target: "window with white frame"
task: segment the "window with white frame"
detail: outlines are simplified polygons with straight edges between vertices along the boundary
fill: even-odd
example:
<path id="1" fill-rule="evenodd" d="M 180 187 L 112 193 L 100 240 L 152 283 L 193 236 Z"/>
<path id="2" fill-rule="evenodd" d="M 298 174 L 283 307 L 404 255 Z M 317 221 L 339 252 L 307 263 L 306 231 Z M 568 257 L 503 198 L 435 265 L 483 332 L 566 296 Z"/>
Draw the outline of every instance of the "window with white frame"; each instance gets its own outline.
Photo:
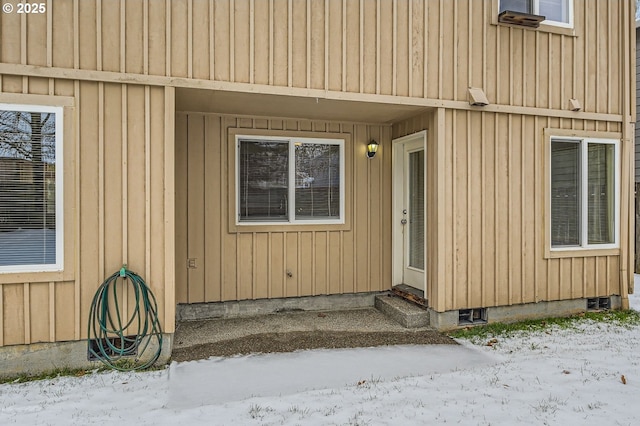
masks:
<path id="1" fill-rule="evenodd" d="M 237 170 L 236 183 L 238 224 L 289 223 L 308 224 L 315 223 L 344 223 L 344 140 L 338 139 L 262 137 L 258 136 L 236 136 L 237 162 Z"/>
<path id="2" fill-rule="evenodd" d="M 545 16 L 544 24 L 548 24 L 569 27 L 573 27 L 573 0 L 499 0 L 499 13 L 506 10 L 531 14 Z"/>
<path id="3" fill-rule="evenodd" d="M 619 141 L 607 139 L 569 138 L 551 138 L 550 194 L 551 198 L 550 208 L 551 248 L 555 250 L 582 248 L 614 248 L 618 246 L 619 233 Z"/>
<path id="4" fill-rule="evenodd" d="M 5 104 L 0 104 L 0 272 L 38 272 L 62 270 L 63 260 L 62 149 L 63 109 L 58 107 Z"/>

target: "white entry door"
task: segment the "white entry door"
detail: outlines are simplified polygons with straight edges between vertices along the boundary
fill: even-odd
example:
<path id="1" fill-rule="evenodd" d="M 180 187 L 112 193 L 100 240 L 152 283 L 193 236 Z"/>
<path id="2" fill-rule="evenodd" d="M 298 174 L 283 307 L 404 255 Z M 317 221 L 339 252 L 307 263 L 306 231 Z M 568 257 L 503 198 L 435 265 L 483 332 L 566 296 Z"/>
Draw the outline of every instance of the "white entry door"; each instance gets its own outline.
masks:
<path id="1" fill-rule="evenodd" d="M 426 293 L 425 274 L 426 252 L 425 247 L 426 217 L 425 171 L 426 159 L 425 154 L 426 132 L 422 132 L 394 140 L 393 174 L 394 178 L 393 229 L 394 285 L 405 284 L 420 290 Z"/>

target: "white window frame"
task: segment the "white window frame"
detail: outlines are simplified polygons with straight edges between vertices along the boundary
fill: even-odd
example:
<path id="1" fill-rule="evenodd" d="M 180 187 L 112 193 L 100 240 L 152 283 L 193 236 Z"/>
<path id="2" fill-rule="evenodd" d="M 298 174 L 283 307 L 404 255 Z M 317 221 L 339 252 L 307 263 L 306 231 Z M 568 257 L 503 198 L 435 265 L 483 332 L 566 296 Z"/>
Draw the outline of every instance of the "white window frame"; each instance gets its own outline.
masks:
<path id="1" fill-rule="evenodd" d="M 552 136 L 550 139 L 551 144 L 549 150 L 548 178 L 551 186 L 552 182 L 551 177 L 552 170 L 551 163 L 551 145 L 555 142 L 559 142 L 566 141 L 579 143 L 580 161 L 580 201 L 579 224 L 581 245 L 571 246 L 553 246 L 551 235 L 552 224 L 551 209 L 551 199 L 548 200 L 549 229 L 548 238 L 551 252 L 557 252 L 581 250 L 591 250 L 616 249 L 620 247 L 620 177 L 621 173 L 620 164 L 620 141 L 615 139 L 597 138 L 583 138 Z M 614 145 L 614 169 L 613 173 L 614 183 L 613 187 L 614 193 L 614 212 L 613 216 L 614 224 L 614 242 L 606 244 L 588 244 L 588 238 L 588 144 L 607 144 Z M 547 196 L 551 197 L 550 191 Z"/>
<path id="2" fill-rule="evenodd" d="M 544 25 L 548 25 L 565 28 L 573 28 L 574 22 L 574 0 L 566 0 L 568 4 L 568 22 L 555 21 L 551 20 L 545 20 L 540 23 Z M 532 0 L 533 4 L 533 15 L 539 15 L 540 6 L 539 4 L 540 0 Z M 498 6 L 498 10 L 500 10 L 500 0 L 499 1 Z"/>
<path id="3" fill-rule="evenodd" d="M 345 190 L 346 186 L 345 177 L 345 140 L 336 138 L 321 138 L 278 136 L 242 135 L 236 135 L 235 138 L 235 183 L 236 215 L 235 222 L 236 226 L 291 225 L 340 225 L 345 224 Z M 260 140 L 284 142 L 288 143 L 288 179 L 289 185 L 288 190 L 289 204 L 288 202 L 287 220 L 275 220 L 271 221 L 259 220 L 240 220 L 240 189 L 241 185 L 240 180 L 240 156 L 239 152 L 241 140 L 251 140 L 256 141 Z M 340 185 L 339 192 L 340 208 L 339 219 L 296 219 L 295 214 L 295 143 L 310 144 L 339 145 L 339 171 Z"/>
<path id="4" fill-rule="evenodd" d="M 37 264 L 15 265 L 0 266 L 0 274 L 9 273 L 50 272 L 56 272 L 63 271 L 64 265 L 64 206 L 63 173 L 64 167 L 63 163 L 64 155 L 63 150 L 64 108 L 57 106 L 50 106 L 0 103 L 0 110 L 27 112 L 55 113 L 55 195 L 56 199 L 55 203 L 56 225 L 56 262 L 52 264 Z"/>

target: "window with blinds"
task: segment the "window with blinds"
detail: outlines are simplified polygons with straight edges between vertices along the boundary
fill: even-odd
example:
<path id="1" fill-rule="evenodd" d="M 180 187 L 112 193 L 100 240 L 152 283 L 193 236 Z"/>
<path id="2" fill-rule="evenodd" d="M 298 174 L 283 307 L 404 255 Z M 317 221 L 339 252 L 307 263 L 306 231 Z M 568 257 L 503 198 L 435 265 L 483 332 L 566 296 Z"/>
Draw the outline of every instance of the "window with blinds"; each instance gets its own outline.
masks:
<path id="1" fill-rule="evenodd" d="M 551 208 L 552 246 L 581 246 L 580 213 L 580 200 L 581 196 L 580 185 L 580 143 L 573 141 L 553 141 L 552 145 L 551 166 Z"/>
<path id="2" fill-rule="evenodd" d="M 248 224 L 257 223 L 344 223 L 344 141 L 335 139 L 244 137 L 237 136 L 237 171 L 238 222 Z"/>
<path id="3" fill-rule="evenodd" d="M 329 219 L 340 219 L 340 197 L 340 146 L 335 144 L 321 143 L 295 143 L 295 219 L 300 220 L 312 220 L 320 218 Z"/>
<path id="4" fill-rule="evenodd" d="M 590 248 L 611 247 L 617 245 L 618 209 L 618 177 L 617 141 L 596 139 L 552 139 L 551 147 L 551 248 Z"/>
<path id="5" fill-rule="evenodd" d="M 0 272 L 28 272 L 60 270 L 62 262 L 61 156 L 62 108 L 0 104 Z"/>

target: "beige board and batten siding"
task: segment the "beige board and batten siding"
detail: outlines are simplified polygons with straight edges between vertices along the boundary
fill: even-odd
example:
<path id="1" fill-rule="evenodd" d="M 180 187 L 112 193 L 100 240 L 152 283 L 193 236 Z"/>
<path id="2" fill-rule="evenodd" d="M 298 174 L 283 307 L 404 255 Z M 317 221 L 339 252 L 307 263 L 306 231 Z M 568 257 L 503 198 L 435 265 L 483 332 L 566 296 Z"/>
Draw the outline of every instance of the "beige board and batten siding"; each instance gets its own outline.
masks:
<path id="1" fill-rule="evenodd" d="M 0 76 L 0 102 L 36 104 L 44 100 L 55 103 L 58 98 L 69 99 L 74 111 L 65 114 L 64 148 L 65 244 L 65 268 L 58 278 L 55 273 L 0 274 L 0 345 L 6 345 L 86 339 L 90 303 L 98 286 L 124 263 L 144 278 L 157 298 L 160 317 L 165 331 L 172 332 L 174 327 L 175 307 L 173 303 L 173 251 L 172 200 L 165 196 L 165 189 L 170 189 L 173 181 L 173 90 L 155 87 L 6 76 Z M 132 311 L 134 296 L 130 292 L 124 299 L 126 313 Z M 166 116 L 165 105 L 170 105 L 170 114 Z"/>
<path id="2" fill-rule="evenodd" d="M 438 312 L 472 307 L 486 307 L 594 297 L 622 294 L 621 249 L 605 253 L 584 253 L 573 257 L 551 258 L 544 253 L 545 205 L 545 128 L 594 132 L 620 139 L 621 123 L 560 119 L 527 115 L 498 114 L 475 111 L 454 111 L 442 109 L 433 114 L 428 113 L 393 125 L 393 139 L 434 126 L 427 139 L 428 167 L 438 168 L 427 172 L 428 209 L 427 220 L 428 259 L 427 266 L 429 298 L 431 306 Z M 633 146 L 629 143 L 621 151 L 623 165 L 633 158 Z M 623 230 L 629 219 L 627 210 L 622 207 L 621 226 Z M 630 190 L 623 186 L 622 195 Z"/>
<path id="3" fill-rule="evenodd" d="M 47 14 L 38 15 L 0 13 L 0 83 L 2 92 L 66 96 L 75 98 L 76 212 L 74 279 L 50 281 L 47 288 L 26 279 L 2 283 L 2 344 L 29 342 L 49 329 L 48 340 L 79 339 L 84 333 L 88 299 L 106 271 L 121 264 L 117 251 L 126 252 L 131 267 L 145 274 L 160 274 L 157 290 L 167 305 L 164 314 L 167 331 L 173 330 L 173 193 L 173 144 L 166 143 L 173 138 L 172 88 L 158 95 L 167 86 L 218 89 L 356 100 L 407 103 L 429 107 L 467 108 L 467 86 L 483 88 L 491 104 L 484 109 L 490 112 L 519 113 L 565 128 L 607 121 L 608 130 L 622 131 L 625 145 L 634 132 L 625 125 L 636 111 L 629 98 L 635 85 L 628 76 L 636 58 L 630 57 L 633 2 L 574 0 L 574 31 L 545 28 L 534 30 L 494 24 L 498 0 L 427 0 L 334 0 L 330 1 L 250 0 L 47 0 Z M 144 173 L 130 168 L 141 160 L 132 157 L 120 178 L 130 190 L 144 188 L 145 213 L 124 213 L 123 205 L 139 205 L 132 193 L 124 198 L 122 190 L 112 193 L 105 158 L 133 155 L 142 142 L 152 147 L 164 143 L 163 166 L 150 157 Z M 619 257 L 548 260 L 535 277 L 586 276 L 586 270 L 622 275 L 627 269 L 627 252 Z M 294 253 L 302 238 L 312 238 L 312 254 L 326 250 L 321 234 L 273 234 L 283 259 Z M 439 271 L 449 270 L 458 277 L 466 277 L 453 253 L 474 243 L 455 241 L 462 237 L 438 230 L 439 237 L 452 239 L 448 255 L 438 257 Z M 476 301 L 475 287 L 469 286 L 436 296 L 438 310 L 462 305 L 461 298 Z M 506 279 L 507 296 L 482 290 L 484 302 L 529 300 L 510 274 Z M 438 113 L 438 124 L 464 134 L 464 112 Z M 462 194 L 450 202 L 453 222 L 462 226 L 478 218 L 459 217 L 460 208 L 471 196 Z M 546 293 L 570 297 L 582 288 L 573 280 L 571 290 L 551 286 Z M 235 244 L 251 246 L 265 235 L 236 234 Z M 571 97 L 579 100 L 583 111 L 568 119 L 566 104 Z M 494 119 L 500 126 L 526 119 L 514 116 Z M 152 193 L 163 177 L 165 185 L 162 202 Z M 627 240 L 632 222 L 622 217 L 622 238 Z M 106 211 L 115 197 L 122 203 L 120 212 Z M 165 264 L 159 270 L 149 258 L 147 248 Z M 461 188 L 465 180 L 448 182 L 449 188 Z M 496 130 L 482 135 L 488 140 L 505 130 Z M 452 163 L 452 171 L 466 170 L 464 164 Z M 74 318 L 60 312 L 72 306 Z M 443 145 L 438 154 L 454 156 Z M 466 141 L 452 152 L 465 152 Z M 86 139 L 102 141 L 102 145 L 85 143 Z M 625 241 L 623 251 L 632 247 L 632 241 Z M 23 318 L 19 328 L 14 325 L 15 318 Z M 483 275 L 495 274 L 489 265 Z M 233 284 L 236 272 L 227 270 Z M 354 268 L 365 268 L 355 258 Z M 506 183 L 509 194 L 516 184 Z M 143 242 L 132 239 L 143 234 Z"/>
<path id="4" fill-rule="evenodd" d="M 574 30 L 545 25 L 537 30 L 496 24 L 498 0 L 304 0 L 59 0 L 47 2 L 46 15 L 0 14 L 2 43 L 0 72 L 10 73 L 10 64 L 21 64 L 20 72 L 59 77 L 64 70 L 107 71 L 115 74 L 78 73 L 79 79 L 118 79 L 121 72 L 144 81 L 144 76 L 162 76 L 209 81 L 258 84 L 272 87 L 386 95 L 414 98 L 467 101 L 467 87 L 482 87 L 492 104 L 565 110 L 571 97 L 579 100 L 585 113 L 622 114 L 623 88 L 619 78 L 625 50 L 632 1 L 574 0 Z"/>
<path id="5" fill-rule="evenodd" d="M 302 120 L 236 117 L 223 115 L 178 112 L 176 123 L 176 303 L 191 303 L 380 291 L 390 287 L 391 267 L 390 238 L 391 159 L 389 126 Z M 346 139 L 345 151 L 346 211 L 346 225 L 308 225 L 232 226 L 230 203 L 235 202 L 233 167 L 229 166 L 233 159 L 228 138 L 234 133 L 275 135 L 290 132 L 303 136 L 340 135 Z M 382 144 L 376 159 L 368 160 L 365 154 L 366 142 L 373 138 Z M 195 260 L 195 267 L 187 268 L 188 258 Z"/>

